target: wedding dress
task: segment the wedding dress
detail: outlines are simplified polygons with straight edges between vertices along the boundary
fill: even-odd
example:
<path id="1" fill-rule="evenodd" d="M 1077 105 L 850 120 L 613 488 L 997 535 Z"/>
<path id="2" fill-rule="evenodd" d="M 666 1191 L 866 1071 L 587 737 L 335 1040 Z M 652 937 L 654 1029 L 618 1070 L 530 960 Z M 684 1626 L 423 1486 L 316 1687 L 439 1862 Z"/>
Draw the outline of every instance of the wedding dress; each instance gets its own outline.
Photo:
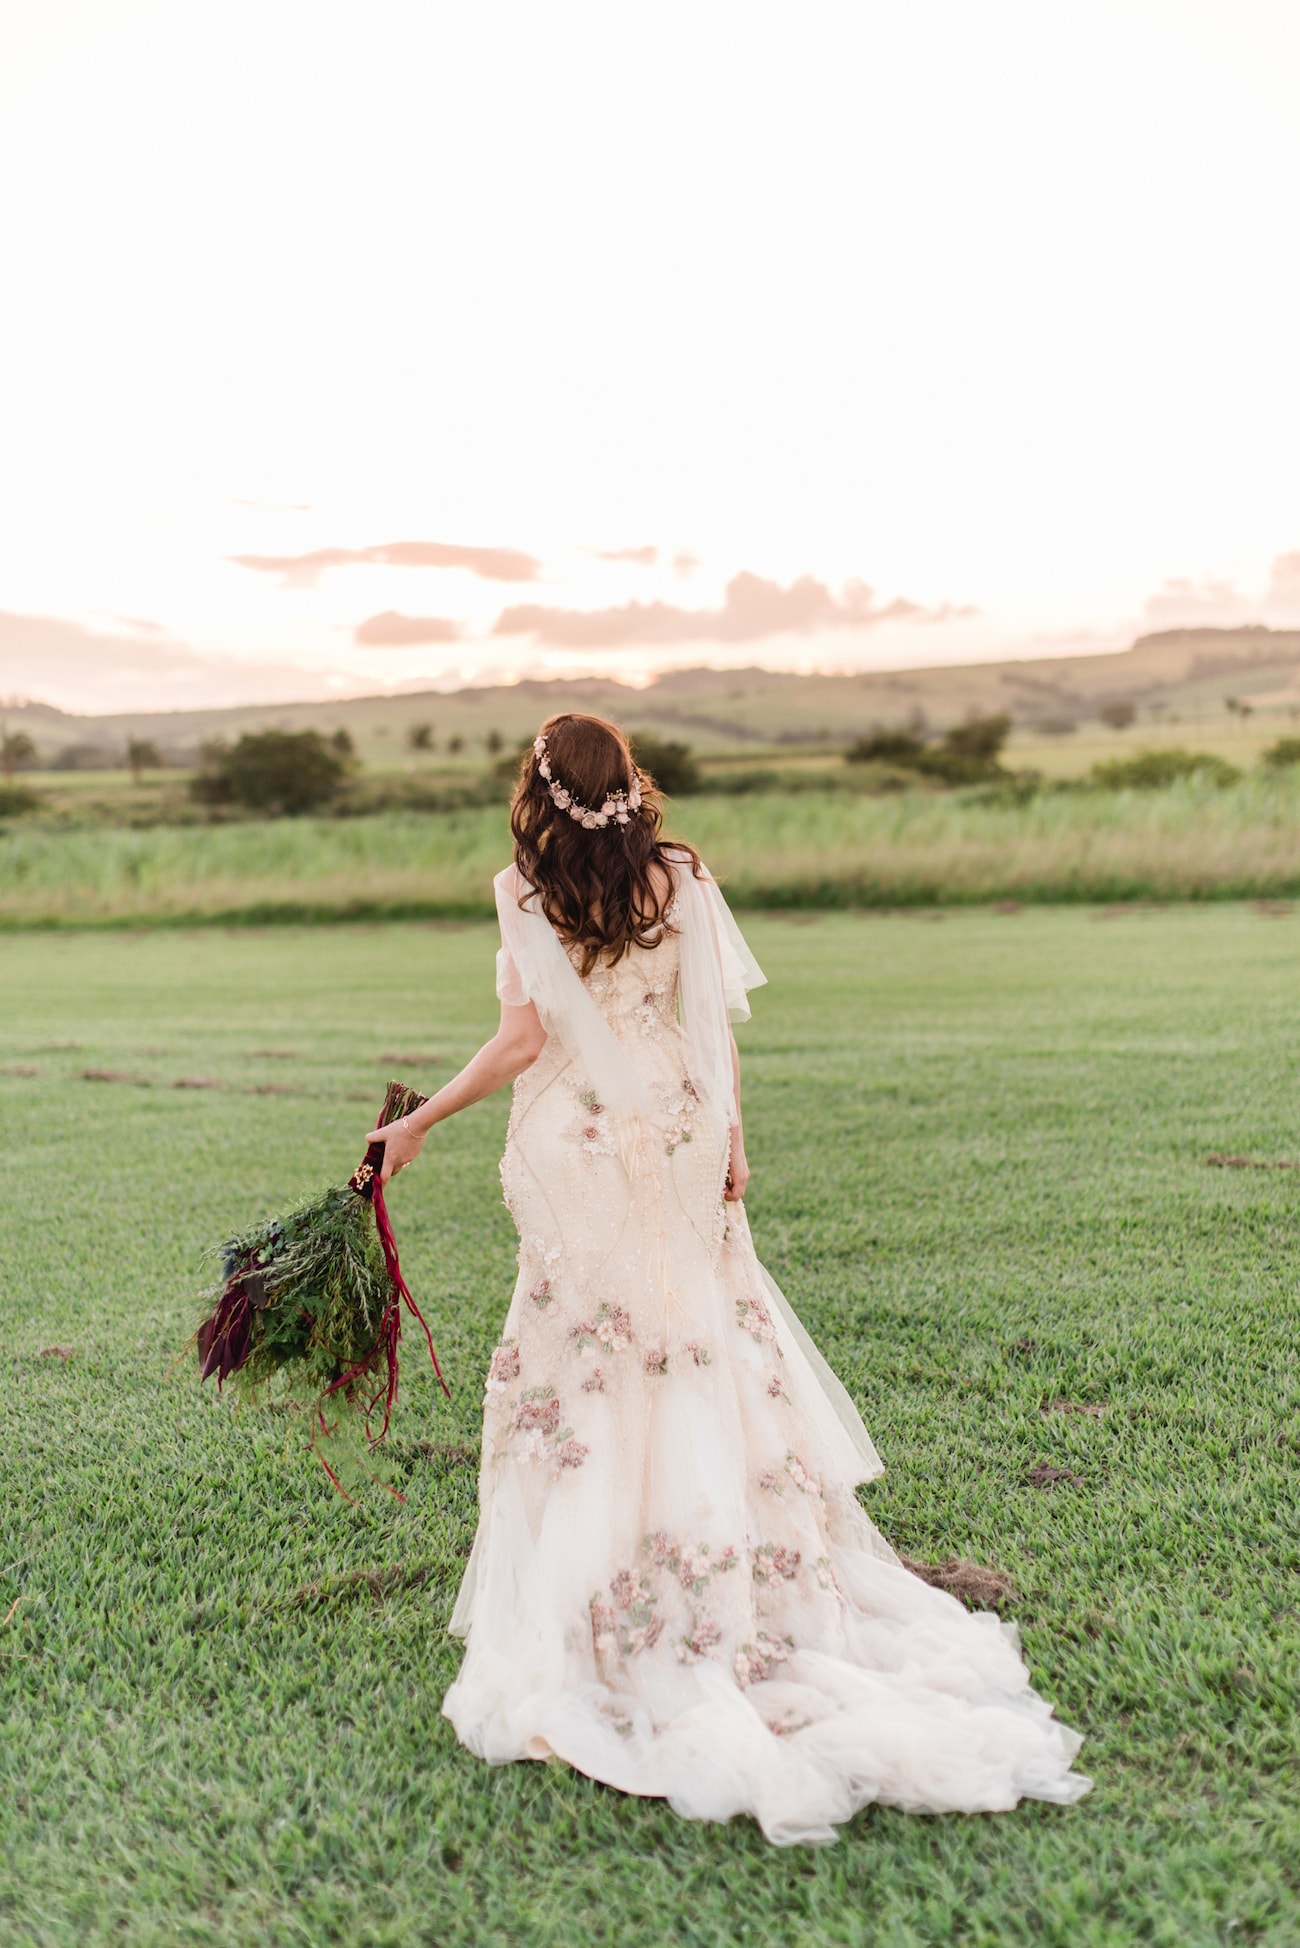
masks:
<path id="1" fill-rule="evenodd" d="M 487 1375 L 478 1532 L 450 1627 L 468 1646 L 443 1708 L 465 1746 L 492 1763 L 552 1756 L 624 1792 L 665 1797 L 680 1815 L 715 1820 L 749 1812 L 775 1843 L 822 1842 L 868 1801 L 920 1812 L 1009 1810 L 1023 1797 L 1072 1803 L 1090 1784 L 1069 1768 L 1081 1741 L 1031 1689 L 1013 1626 L 966 1609 L 908 1572 L 860 1507 L 853 1490 L 882 1469 L 859 1415 L 756 1257 L 742 1205 L 723 1201 L 733 1106 L 727 1016 L 747 1016 L 744 990 L 763 979 L 714 886 L 680 865 L 664 938 L 582 979 L 512 867 L 496 881 L 503 936 L 497 988 L 507 1002 L 535 1001 L 549 1036 L 539 1059 L 516 1081 L 501 1176 L 520 1239 L 519 1280 Z"/>

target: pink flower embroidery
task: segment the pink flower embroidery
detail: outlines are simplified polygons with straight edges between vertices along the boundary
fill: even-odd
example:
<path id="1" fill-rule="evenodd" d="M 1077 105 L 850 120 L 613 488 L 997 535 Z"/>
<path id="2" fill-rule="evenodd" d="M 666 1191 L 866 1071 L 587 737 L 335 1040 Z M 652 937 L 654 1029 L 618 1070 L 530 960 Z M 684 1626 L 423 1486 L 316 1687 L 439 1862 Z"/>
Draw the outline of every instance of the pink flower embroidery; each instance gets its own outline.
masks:
<path id="1" fill-rule="evenodd" d="M 558 1429 L 560 1413 L 560 1402 L 553 1392 L 537 1397 L 526 1397 L 517 1409 L 514 1424 L 516 1431 L 523 1433 L 536 1430 L 545 1437 L 555 1434 Z"/>
<path id="2" fill-rule="evenodd" d="M 773 1584 L 792 1580 L 797 1574 L 801 1559 L 800 1551 L 768 1543 L 760 1546 L 754 1553 L 753 1572 L 755 1577 Z"/>
<path id="3" fill-rule="evenodd" d="M 748 1297 L 741 1297 L 736 1300 L 737 1324 L 759 1344 L 766 1342 L 776 1345 L 776 1332 L 766 1307 L 761 1299 L 755 1295 Z"/>
<path id="4" fill-rule="evenodd" d="M 767 1390 L 768 1395 L 773 1398 L 783 1399 L 787 1397 L 782 1376 L 778 1373 L 774 1373 L 769 1380 Z"/>
<path id="5" fill-rule="evenodd" d="M 741 1646 L 736 1652 L 733 1665 L 738 1682 L 743 1686 L 762 1681 L 768 1678 L 773 1668 L 788 1659 L 792 1646 L 787 1642 L 759 1632 L 755 1642 Z"/>
<path id="6" fill-rule="evenodd" d="M 760 1475 L 758 1484 L 760 1489 L 772 1492 L 779 1496 L 784 1494 L 784 1484 L 780 1472 L 770 1469 L 765 1471 Z"/>
<path id="7" fill-rule="evenodd" d="M 816 1479 L 793 1451 L 786 1455 L 785 1470 L 801 1493 L 810 1490 L 817 1491 Z"/>
<path id="8" fill-rule="evenodd" d="M 611 1597 L 617 1609 L 626 1611 L 634 1607 L 651 1601 L 651 1594 L 632 1571 L 625 1569 L 618 1572 L 612 1580 L 610 1590 Z"/>
<path id="9" fill-rule="evenodd" d="M 842 1598 L 842 1594 L 829 1557 L 823 1556 L 814 1562 L 814 1570 L 820 1587 Z"/>
<path id="10" fill-rule="evenodd" d="M 623 1307 L 606 1304 L 601 1307 L 596 1324 L 596 1337 L 610 1352 L 620 1352 L 626 1349 L 632 1338 L 632 1322 L 629 1314 Z"/>
<path id="11" fill-rule="evenodd" d="M 713 1619 L 697 1619 L 690 1635 L 680 1640 L 677 1646 L 677 1655 L 680 1662 L 692 1664 L 709 1655 L 721 1640 L 722 1632 L 720 1625 Z"/>
<path id="12" fill-rule="evenodd" d="M 667 1356 L 664 1350 L 658 1347 L 649 1349 L 646 1353 L 644 1361 L 644 1369 L 647 1375 L 658 1376 L 664 1376 L 667 1372 Z"/>
<path id="13" fill-rule="evenodd" d="M 520 1355 L 518 1346 L 513 1343 L 505 1343 L 498 1347 L 493 1355 L 486 1382 L 486 1392 L 491 1395 L 505 1392 L 512 1381 L 518 1378 L 520 1371 Z"/>
<path id="14" fill-rule="evenodd" d="M 612 1650 L 616 1643 L 616 1612 L 611 1605 L 593 1600 L 590 1606 L 592 1623 L 594 1648 L 598 1651 Z"/>
<path id="15" fill-rule="evenodd" d="M 606 1382 L 601 1370 L 598 1365 L 592 1372 L 581 1384 L 581 1390 L 586 1393 L 604 1392 L 606 1388 Z"/>
<path id="16" fill-rule="evenodd" d="M 538 1285 L 530 1291 L 529 1296 L 532 1303 L 541 1310 L 550 1304 L 554 1296 L 549 1279 L 543 1278 Z"/>
<path id="17" fill-rule="evenodd" d="M 685 1353 L 691 1356 L 696 1367 L 708 1366 L 711 1362 L 711 1357 L 707 1348 L 697 1342 L 687 1342 L 683 1349 Z"/>
<path id="18" fill-rule="evenodd" d="M 658 1616 L 653 1616 L 644 1623 L 637 1624 L 625 1633 L 625 1639 L 620 1646 L 626 1655 L 634 1655 L 655 1645 L 662 1631 L 662 1621 Z"/>
<path id="19" fill-rule="evenodd" d="M 649 1556 L 654 1566 L 658 1568 L 668 1567 L 675 1572 L 679 1557 L 676 1545 L 671 1543 L 664 1531 L 657 1531 L 645 1537 L 642 1547 Z"/>
<path id="20" fill-rule="evenodd" d="M 582 1465 L 589 1451 L 587 1446 L 575 1438 L 571 1437 L 562 1442 L 556 1451 L 556 1457 L 561 1467 L 576 1468 Z"/>

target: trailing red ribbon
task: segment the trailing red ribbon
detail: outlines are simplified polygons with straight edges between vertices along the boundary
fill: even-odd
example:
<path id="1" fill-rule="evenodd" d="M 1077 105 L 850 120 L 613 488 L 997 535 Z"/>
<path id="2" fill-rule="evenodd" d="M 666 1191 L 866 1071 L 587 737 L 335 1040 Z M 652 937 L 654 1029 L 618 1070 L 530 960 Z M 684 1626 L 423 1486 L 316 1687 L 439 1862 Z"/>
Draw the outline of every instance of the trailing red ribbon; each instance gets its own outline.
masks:
<path id="1" fill-rule="evenodd" d="M 437 1358 L 430 1331 L 406 1283 L 400 1265 L 396 1242 L 382 1191 L 382 1145 L 373 1143 L 366 1161 L 373 1166 L 367 1178 L 360 1170 L 353 1182 L 359 1194 L 371 1200 L 381 1247 L 394 1294 L 381 1319 L 375 1349 L 362 1361 L 356 1363 L 326 1389 L 326 1396 L 346 1387 L 372 1368 L 376 1353 L 383 1349 L 385 1380 L 365 1409 L 367 1439 L 373 1447 L 386 1438 L 398 1392 L 398 1344 L 401 1334 L 401 1306 L 403 1302 L 422 1327 L 435 1374 L 446 1397 L 451 1396 Z M 383 1424 L 378 1434 L 370 1435 L 369 1421 L 382 1399 L 384 1406 Z"/>

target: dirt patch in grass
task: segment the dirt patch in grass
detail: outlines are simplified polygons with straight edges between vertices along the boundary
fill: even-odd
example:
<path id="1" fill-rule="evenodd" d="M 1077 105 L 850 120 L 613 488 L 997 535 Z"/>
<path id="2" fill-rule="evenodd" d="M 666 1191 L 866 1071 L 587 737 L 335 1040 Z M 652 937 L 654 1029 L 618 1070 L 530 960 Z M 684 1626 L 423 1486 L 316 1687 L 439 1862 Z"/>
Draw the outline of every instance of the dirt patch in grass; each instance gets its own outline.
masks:
<path id="1" fill-rule="evenodd" d="M 1041 1490 L 1049 1490 L 1062 1483 L 1077 1486 L 1083 1486 L 1082 1477 L 1068 1470 L 1045 1463 L 1038 1463 L 1029 1472 L 1026 1479 L 1028 1485 Z"/>
<path id="2" fill-rule="evenodd" d="M 908 1571 L 930 1586 L 944 1590 L 960 1599 L 970 1608 L 996 1611 L 1016 1597 L 1017 1592 L 1011 1579 L 991 1567 L 956 1557 L 950 1557 L 936 1563 L 927 1563 L 904 1556 L 900 1559 Z"/>
<path id="3" fill-rule="evenodd" d="M 1231 1168 L 1272 1169 L 1293 1169 L 1300 1168 L 1300 1161 L 1284 1159 L 1271 1160 L 1254 1158 L 1232 1153 L 1212 1153 L 1205 1159 L 1207 1166 Z"/>

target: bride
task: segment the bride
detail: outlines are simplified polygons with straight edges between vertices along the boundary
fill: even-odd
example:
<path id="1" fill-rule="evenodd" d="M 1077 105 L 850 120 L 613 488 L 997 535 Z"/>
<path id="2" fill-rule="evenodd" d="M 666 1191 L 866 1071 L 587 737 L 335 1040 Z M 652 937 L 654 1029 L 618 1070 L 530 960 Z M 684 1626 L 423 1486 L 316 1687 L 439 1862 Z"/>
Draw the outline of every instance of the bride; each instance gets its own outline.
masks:
<path id="1" fill-rule="evenodd" d="M 412 1115 L 370 1134 L 386 1143 L 384 1177 L 416 1158 L 432 1126 L 510 1081 L 515 1084 L 501 1178 L 520 1239 L 518 1283 L 487 1375 L 478 1532 L 450 1627 L 468 1646 L 443 1708 L 465 1746 L 491 1763 L 554 1757 L 624 1792 L 665 1797 L 681 1815 L 712 1820 L 749 1812 L 776 1843 L 820 1842 L 869 1801 L 917 1812 L 1009 1810 L 1023 1797 L 1071 1803 L 1090 1783 L 1069 1768 L 1081 1741 L 1030 1688 L 1014 1627 L 966 1609 L 908 1572 L 859 1506 L 854 1490 L 882 1467 L 857 1411 L 754 1254 L 742 1200 L 748 1182 L 732 1021 L 748 1019 L 746 991 L 764 981 L 716 886 L 691 846 L 662 839 L 660 799 L 616 727 L 589 715 L 551 717 L 526 760 L 510 813 L 516 862 L 498 877 L 500 1030 L 459 1075 Z"/>

